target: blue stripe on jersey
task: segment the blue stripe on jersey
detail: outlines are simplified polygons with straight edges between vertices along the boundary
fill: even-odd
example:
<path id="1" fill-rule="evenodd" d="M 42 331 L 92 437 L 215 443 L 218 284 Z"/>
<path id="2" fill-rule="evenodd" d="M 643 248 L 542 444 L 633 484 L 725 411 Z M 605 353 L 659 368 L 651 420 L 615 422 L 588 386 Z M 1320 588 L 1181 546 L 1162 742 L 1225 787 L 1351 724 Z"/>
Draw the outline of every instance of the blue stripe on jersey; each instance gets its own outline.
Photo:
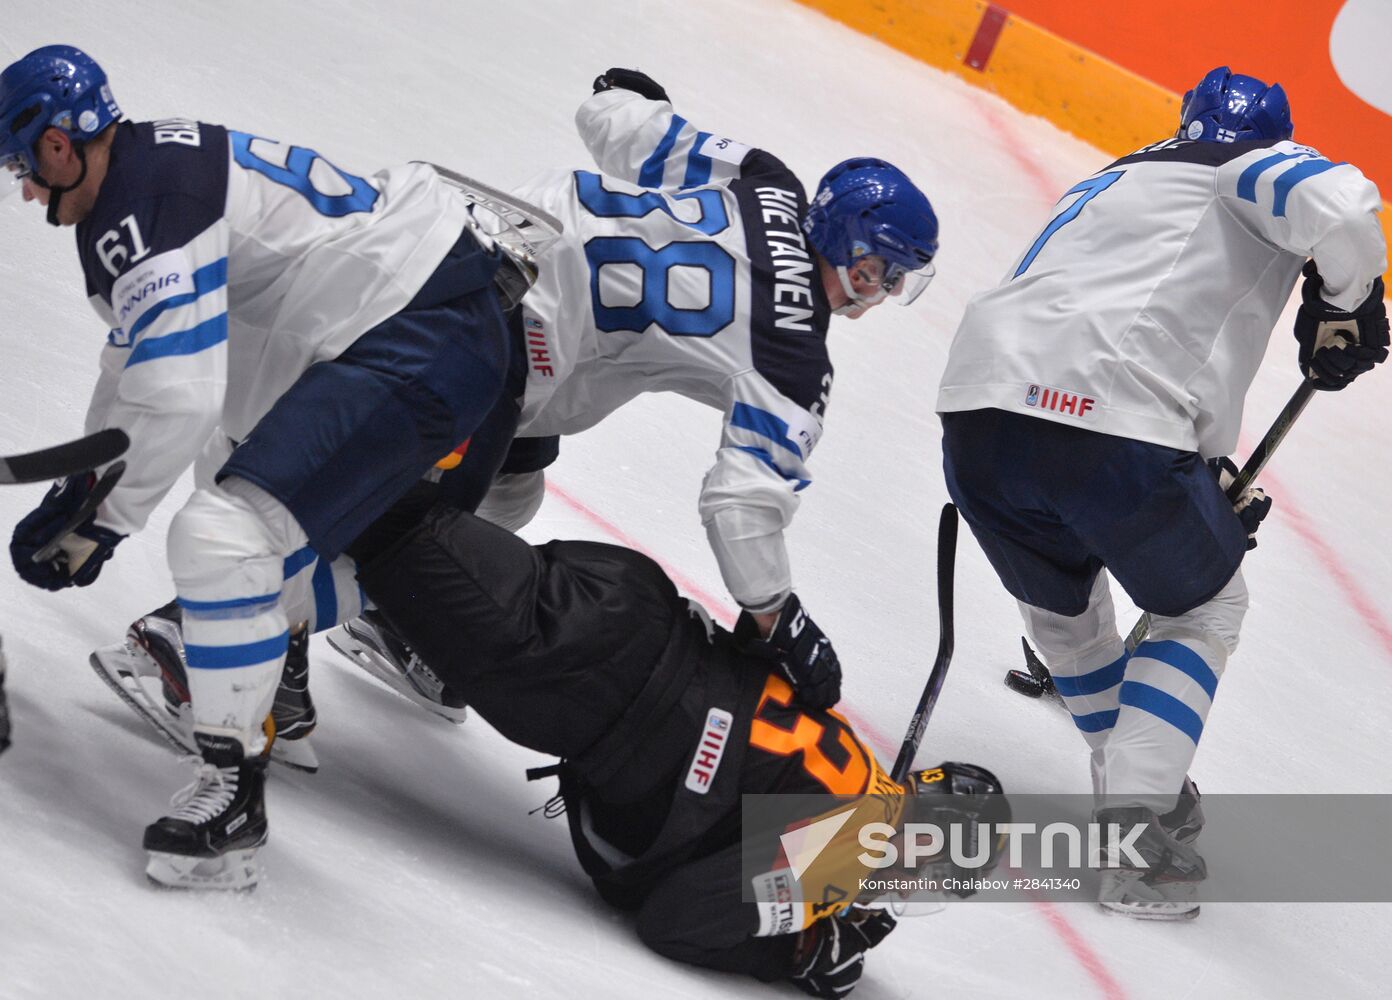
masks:
<path id="1" fill-rule="evenodd" d="M 1071 697 L 1096 694 L 1109 689 L 1121 683 L 1124 677 L 1128 655 L 1124 654 L 1110 664 L 1081 675 L 1071 676 L 1054 673 L 1055 688 L 1063 697 Z"/>
<path id="2" fill-rule="evenodd" d="M 1258 161 L 1245 169 L 1239 177 L 1236 188 L 1237 196 L 1242 199 L 1256 204 L 1256 183 L 1260 175 L 1267 170 L 1287 160 L 1298 158 L 1306 154 L 1300 153 L 1275 153 Z"/>
<path id="3" fill-rule="evenodd" d="M 1133 707 L 1152 715 L 1168 723 L 1181 731 L 1197 745 L 1203 730 L 1203 720 L 1194 710 L 1169 694 L 1151 686 L 1128 680 L 1123 684 L 1119 693 L 1119 704 Z"/>
<path id="4" fill-rule="evenodd" d="M 703 186 L 709 182 L 712 169 L 711 159 L 700 151 L 705 142 L 712 136 L 708 132 L 698 132 L 688 157 L 686 170 L 682 188 L 687 188 Z"/>
<path id="5" fill-rule="evenodd" d="M 730 421 L 731 425 L 759 435 L 800 457 L 804 457 L 801 448 L 788 437 L 788 424 L 777 416 L 767 411 L 746 403 L 739 402 L 734 405 Z"/>
<path id="6" fill-rule="evenodd" d="M 202 296 L 225 286 L 227 281 L 227 257 L 223 258 L 196 270 L 192 276 L 194 288 L 191 292 L 171 297 L 155 304 L 135 322 L 127 333 L 132 342 L 140 333 L 165 311 L 192 303 Z"/>
<path id="7" fill-rule="evenodd" d="M 810 485 L 810 480 L 804 480 L 789 474 L 779 467 L 767 450 L 758 447 L 735 445 L 735 449 L 753 455 L 776 472 L 787 481 L 795 484 L 794 491 L 798 492 Z"/>
<path id="8" fill-rule="evenodd" d="M 176 602 L 183 609 L 196 615 L 214 613 L 254 607 L 265 604 L 273 604 L 280 598 L 278 593 L 219 601 L 198 601 L 179 597 Z"/>
<path id="9" fill-rule="evenodd" d="M 227 341 L 227 314 L 224 312 L 189 329 L 141 341 L 136 344 L 126 363 L 125 368 L 144 362 L 172 356 L 191 355 Z"/>
<path id="10" fill-rule="evenodd" d="M 312 586 L 315 603 L 315 630 L 323 630 L 335 624 L 337 619 L 337 598 L 331 562 L 320 559 L 312 577 Z"/>
<path id="11" fill-rule="evenodd" d="M 283 579 L 289 579 L 293 577 L 317 558 L 317 554 L 311 546 L 307 545 L 285 558 L 283 565 Z"/>
<path id="12" fill-rule="evenodd" d="M 1321 158 L 1308 160 L 1289 169 L 1275 180 L 1274 190 L 1273 216 L 1284 217 L 1287 202 L 1291 189 L 1302 181 L 1339 165 Z"/>
<path id="13" fill-rule="evenodd" d="M 1181 643 L 1169 640 L 1142 642 L 1132 654 L 1137 657 L 1145 657 L 1159 661 L 1177 669 L 1198 683 L 1212 700 L 1216 693 L 1218 678 L 1211 668 L 1196 651 Z"/>
<path id="14" fill-rule="evenodd" d="M 289 634 L 287 630 L 278 636 L 250 643 L 225 646 L 186 645 L 185 650 L 189 669 L 228 669 L 255 665 L 272 661 L 284 656 L 288 648 Z"/>
<path id="15" fill-rule="evenodd" d="M 688 123 L 681 116 L 673 114 L 671 123 L 667 132 L 641 167 L 637 182 L 641 187 L 660 188 L 662 185 L 666 162 L 681 130 Z"/>

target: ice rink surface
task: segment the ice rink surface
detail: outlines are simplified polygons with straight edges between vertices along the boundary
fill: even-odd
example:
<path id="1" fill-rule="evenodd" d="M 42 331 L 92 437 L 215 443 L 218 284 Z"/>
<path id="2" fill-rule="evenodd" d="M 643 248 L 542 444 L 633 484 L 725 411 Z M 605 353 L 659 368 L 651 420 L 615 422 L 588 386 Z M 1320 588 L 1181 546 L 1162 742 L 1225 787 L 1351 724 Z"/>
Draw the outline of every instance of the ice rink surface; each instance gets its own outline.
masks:
<path id="1" fill-rule="evenodd" d="M 811 187 L 831 163 L 859 154 L 897 162 L 930 194 L 943 225 L 938 279 L 912 311 L 885 305 L 860 322 L 832 321 L 836 385 L 812 486 L 790 535 L 797 591 L 837 645 L 846 673 L 846 706 L 887 761 L 891 759 L 937 644 L 932 588 L 933 534 L 944 495 L 933 401 L 945 353 L 967 297 L 994 282 L 1048 218 L 1057 195 L 1111 159 L 957 79 L 922 66 L 793 3 L 677 0 L 497 3 L 228 0 L 223 3 L 71 0 L 48 14 L 9 19 L 0 46 L 6 60 L 56 40 L 81 45 L 105 65 L 124 111 L 137 120 L 182 114 L 314 148 L 354 173 L 409 159 L 429 159 L 507 188 L 544 169 L 591 166 L 571 122 L 596 73 L 634 65 L 656 76 L 692 123 L 774 151 Z M 540 757 L 508 746 L 477 719 L 458 729 L 421 713 L 314 642 L 312 680 L 320 711 L 318 775 L 275 774 L 267 795 L 273 830 L 258 891 L 235 897 L 158 893 L 145 882 L 139 835 L 190 774 L 86 668 L 87 653 L 172 594 L 162 543 L 169 517 L 189 488 L 180 484 L 143 534 L 125 542 L 95 587 L 52 595 L 25 587 L 7 570 L 0 589 L 16 745 L 0 762 L 0 998 L 466 997 L 591 998 L 793 996 L 793 991 L 675 965 L 644 950 L 624 918 L 595 897 L 572 856 L 563 823 L 528 814 L 552 792 L 521 777 Z M 1277 504 L 1245 569 L 1253 600 L 1242 643 L 1225 676 L 1192 773 L 1206 792 L 1392 792 L 1392 528 L 1389 524 L 1392 371 L 1378 371 L 1342 394 L 1317 396 L 1264 478 Z M 1342 998 L 1386 996 L 1392 973 L 1389 906 L 1207 904 L 1198 922 L 1167 926 L 1107 917 L 1090 905 L 962 904 L 902 925 L 871 957 L 856 998 Z M 697 487 L 718 443 L 719 416 L 677 397 L 646 397 L 563 448 L 548 500 L 527 536 L 623 540 L 643 547 L 728 622 L 732 615 L 696 513 Z M 104 330 L 87 306 L 70 234 L 49 231 L 36 207 L 0 204 L 0 452 L 22 451 L 79 434 Z M 958 562 L 957 656 L 919 760 L 965 759 L 994 769 L 1010 792 L 1086 792 L 1084 745 L 1062 713 L 1007 692 L 1000 676 L 1019 659 L 1018 614 L 968 535 Z M 1259 437 L 1298 379 L 1288 311 L 1248 402 L 1244 451 Z M 0 490 L 0 524 L 11 526 L 44 492 L 35 485 Z M 1327 152 L 1357 162 L 1357 146 Z"/>

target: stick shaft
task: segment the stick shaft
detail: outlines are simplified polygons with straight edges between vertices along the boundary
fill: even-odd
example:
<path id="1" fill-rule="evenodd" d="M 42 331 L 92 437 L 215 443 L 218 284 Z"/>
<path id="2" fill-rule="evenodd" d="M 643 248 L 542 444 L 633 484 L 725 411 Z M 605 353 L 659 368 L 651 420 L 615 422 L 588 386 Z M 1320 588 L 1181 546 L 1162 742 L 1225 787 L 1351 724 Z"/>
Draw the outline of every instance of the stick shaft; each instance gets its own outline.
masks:
<path id="1" fill-rule="evenodd" d="M 949 503 L 944 505 L 939 524 L 937 551 L 937 588 L 940 634 L 937 654 L 930 674 L 891 772 L 891 779 L 901 784 L 907 776 L 944 683 L 954 646 L 953 619 L 953 586 L 958 517 L 956 506 Z"/>

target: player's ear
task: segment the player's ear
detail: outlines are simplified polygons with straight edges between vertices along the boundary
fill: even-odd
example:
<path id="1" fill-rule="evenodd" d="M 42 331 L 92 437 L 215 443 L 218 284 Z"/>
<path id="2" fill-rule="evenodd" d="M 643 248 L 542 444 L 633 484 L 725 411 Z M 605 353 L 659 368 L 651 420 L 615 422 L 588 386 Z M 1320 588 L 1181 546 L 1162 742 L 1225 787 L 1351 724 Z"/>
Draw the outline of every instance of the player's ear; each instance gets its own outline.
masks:
<path id="1" fill-rule="evenodd" d="M 877 270 L 871 260 L 867 256 L 855 261 L 848 269 L 848 274 L 852 281 L 853 286 L 859 294 L 872 293 L 878 288 L 879 283 Z"/>
<path id="2" fill-rule="evenodd" d="M 37 144 L 39 150 L 54 158 L 63 158 L 65 154 L 71 154 L 73 147 L 70 139 L 59 129 L 55 127 L 49 127 L 42 133 Z"/>

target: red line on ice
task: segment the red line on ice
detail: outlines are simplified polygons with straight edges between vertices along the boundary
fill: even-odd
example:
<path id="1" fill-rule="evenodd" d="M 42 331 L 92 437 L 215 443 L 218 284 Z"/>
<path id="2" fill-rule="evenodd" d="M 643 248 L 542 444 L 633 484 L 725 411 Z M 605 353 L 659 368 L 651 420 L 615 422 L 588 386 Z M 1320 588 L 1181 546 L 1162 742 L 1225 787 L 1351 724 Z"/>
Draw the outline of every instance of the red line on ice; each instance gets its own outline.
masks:
<path id="1" fill-rule="evenodd" d="M 1334 549 L 1319 532 L 1313 520 L 1291 498 L 1291 493 L 1282 486 L 1279 479 L 1269 473 L 1263 472 L 1263 485 L 1271 487 L 1269 492 L 1276 498 L 1274 508 L 1280 512 L 1306 544 L 1341 591 L 1348 603 L 1374 635 L 1388 657 L 1392 660 L 1392 626 L 1374 601 L 1358 582 L 1356 576 L 1346 566 Z"/>
<path id="2" fill-rule="evenodd" d="M 1105 967 L 1097 953 L 1091 948 L 1072 924 L 1067 920 L 1056 906 L 1044 899 L 1036 898 L 1032 901 L 1067 948 L 1084 968 L 1107 1000 L 1125 1000 L 1126 993 Z"/>
<path id="3" fill-rule="evenodd" d="M 990 100 L 973 95 L 973 101 L 987 123 L 999 138 L 1001 148 L 1029 178 L 1043 200 L 1051 206 L 1058 200 L 1060 192 L 1058 183 L 1047 174 L 1035 159 L 1025 153 L 1019 136 Z"/>
<path id="4" fill-rule="evenodd" d="M 712 596 L 697 584 L 644 546 L 606 518 L 596 512 L 548 477 L 545 484 L 548 493 L 620 543 L 649 557 L 660 565 L 681 591 L 696 599 L 725 627 L 730 628 L 737 616 L 724 602 Z"/>

